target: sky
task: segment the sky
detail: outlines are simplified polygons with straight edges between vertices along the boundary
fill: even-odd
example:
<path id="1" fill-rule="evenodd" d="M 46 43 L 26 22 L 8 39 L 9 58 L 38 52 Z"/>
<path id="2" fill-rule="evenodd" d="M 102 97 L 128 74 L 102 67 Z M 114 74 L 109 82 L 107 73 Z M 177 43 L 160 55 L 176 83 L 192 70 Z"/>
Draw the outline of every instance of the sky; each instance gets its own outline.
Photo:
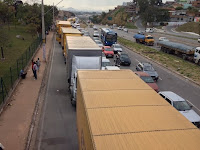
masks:
<path id="1" fill-rule="evenodd" d="M 132 0 L 64 0 L 56 7 L 63 9 L 63 8 L 67 8 L 71 7 L 75 9 L 82 10 L 97 10 L 106 11 L 110 9 L 114 9 L 117 5 L 122 5 L 124 1 L 125 2 L 129 2 Z M 45 5 L 52 5 L 54 2 L 54 6 L 62 0 L 43 0 Z M 34 2 L 39 2 L 42 0 L 23 0 L 26 1 L 31 2 L 36 1 Z M 164 3 L 167 0 L 163 0 Z M 170 0 L 172 1 L 174 0 Z"/>

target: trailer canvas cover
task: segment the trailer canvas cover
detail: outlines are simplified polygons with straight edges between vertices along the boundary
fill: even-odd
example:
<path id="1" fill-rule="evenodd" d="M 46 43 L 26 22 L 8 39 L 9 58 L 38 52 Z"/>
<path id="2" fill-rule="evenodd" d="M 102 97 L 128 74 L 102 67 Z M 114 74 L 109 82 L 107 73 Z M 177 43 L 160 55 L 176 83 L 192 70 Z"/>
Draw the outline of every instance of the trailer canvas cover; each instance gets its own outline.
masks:
<path id="1" fill-rule="evenodd" d="M 96 150 L 145 150 L 149 149 L 153 150 L 157 149 L 164 150 L 175 149 L 184 150 L 182 149 L 197 150 L 200 148 L 200 131 L 191 123 L 160 96 L 137 76 L 130 70 L 104 71 L 78 71 L 77 105 L 77 125 L 78 131 L 79 149 Z"/>

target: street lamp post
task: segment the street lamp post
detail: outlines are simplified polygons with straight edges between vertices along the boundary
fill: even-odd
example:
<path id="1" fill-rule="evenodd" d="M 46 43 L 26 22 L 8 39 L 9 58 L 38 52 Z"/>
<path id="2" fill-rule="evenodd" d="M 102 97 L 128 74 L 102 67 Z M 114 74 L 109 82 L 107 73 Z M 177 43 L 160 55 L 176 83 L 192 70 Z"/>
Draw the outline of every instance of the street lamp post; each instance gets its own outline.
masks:
<path id="1" fill-rule="evenodd" d="M 42 1 L 42 7 L 41 5 L 42 9 L 41 7 L 42 15 L 42 34 L 43 48 L 43 60 L 46 61 L 46 55 L 45 42 L 45 30 L 44 17 L 44 9 L 43 0 Z"/>

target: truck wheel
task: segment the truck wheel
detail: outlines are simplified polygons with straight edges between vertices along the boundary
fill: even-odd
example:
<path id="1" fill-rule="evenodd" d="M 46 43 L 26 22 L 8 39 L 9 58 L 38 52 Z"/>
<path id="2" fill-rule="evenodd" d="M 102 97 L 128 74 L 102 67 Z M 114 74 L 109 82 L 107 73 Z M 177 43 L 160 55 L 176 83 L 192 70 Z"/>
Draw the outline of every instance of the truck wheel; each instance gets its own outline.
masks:
<path id="1" fill-rule="evenodd" d="M 186 55 L 182 55 L 183 60 L 186 60 L 187 56 Z"/>
<path id="2" fill-rule="evenodd" d="M 200 61 L 199 59 L 198 64 L 200 67 Z"/>
<path id="3" fill-rule="evenodd" d="M 76 105 L 72 99 L 71 98 L 71 103 L 74 108 Z"/>

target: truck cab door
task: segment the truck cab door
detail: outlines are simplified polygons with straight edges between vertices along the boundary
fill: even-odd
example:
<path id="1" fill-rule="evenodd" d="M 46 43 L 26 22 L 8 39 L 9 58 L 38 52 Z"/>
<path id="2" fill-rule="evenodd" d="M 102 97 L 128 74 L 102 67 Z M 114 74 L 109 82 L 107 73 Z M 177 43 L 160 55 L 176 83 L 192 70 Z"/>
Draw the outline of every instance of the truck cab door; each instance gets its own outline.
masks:
<path id="1" fill-rule="evenodd" d="M 196 49 L 194 55 L 195 63 L 199 63 L 200 66 L 200 47 L 199 47 L 197 48 Z"/>

